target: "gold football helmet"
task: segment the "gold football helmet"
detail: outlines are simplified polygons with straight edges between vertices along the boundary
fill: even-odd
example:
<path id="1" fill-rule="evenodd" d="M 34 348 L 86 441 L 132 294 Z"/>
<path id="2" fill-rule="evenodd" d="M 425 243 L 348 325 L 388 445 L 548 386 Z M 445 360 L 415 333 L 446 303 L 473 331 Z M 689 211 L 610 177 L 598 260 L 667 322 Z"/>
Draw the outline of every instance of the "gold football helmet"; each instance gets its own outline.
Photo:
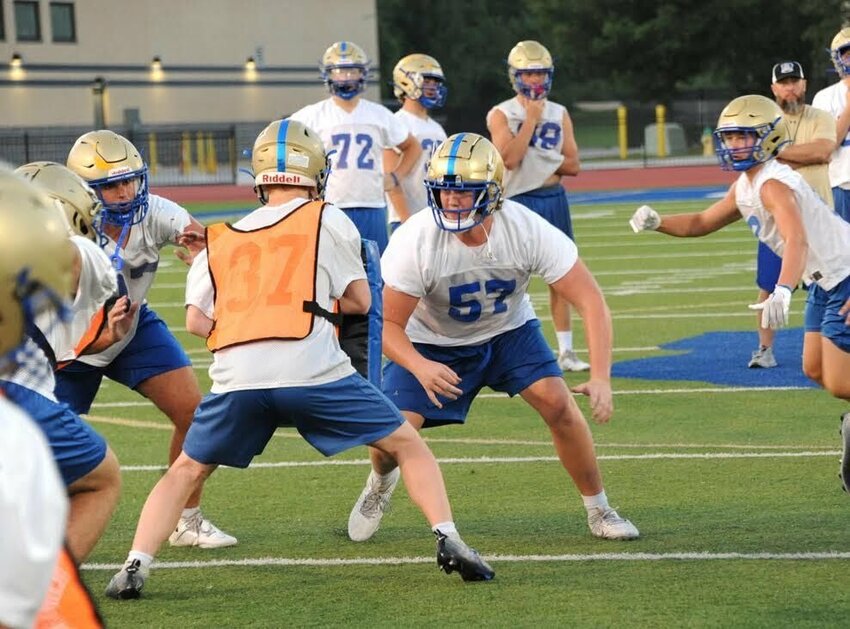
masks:
<path id="1" fill-rule="evenodd" d="M 473 133 L 458 133 L 449 137 L 437 147 L 428 165 L 425 183 L 428 193 L 428 202 L 437 225 L 444 230 L 456 232 L 465 231 L 472 228 L 501 207 L 503 202 L 503 187 L 504 165 L 501 155 L 493 144 L 483 136 Z M 440 190 L 473 191 L 473 202 L 471 207 L 458 210 L 443 209 L 440 195 Z"/>
<path id="2" fill-rule="evenodd" d="M 509 79 L 513 88 L 516 92 L 533 100 L 538 100 L 546 97 L 551 89 L 554 70 L 554 64 L 550 53 L 542 44 L 533 40 L 526 40 L 516 44 L 509 54 L 507 62 Z M 542 84 L 525 83 L 523 75 L 531 73 L 542 73 L 546 76 Z"/>
<path id="3" fill-rule="evenodd" d="M 843 28 L 836 34 L 831 43 L 830 55 L 834 65 L 840 77 L 846 76 L 850 74 L 850 62 L 842 60 L 842 56 L 850 47 L 850 26 Z"/>
<path id="4" fill-rule="evenodd" d="M 54 309 L 63 317 L 69 316 L 72 287 L 72 270 L 75 253 L 66 228 L 52 201 L 41 188 L 8 171 L 0 171 L 0 371 L 7 369 L 24 341 L 27 328 L 33 324 L 35 316 L 48 309 Z"/>
<path id="5" fill-rule="evenodd" d="M 766 162 L 776 156 L 787 141 L 783 126 L 777 127 L 783 113 L 774 101 L 759 95 L 745 95 L 732 100 L 722 111 L 719 117 L 717 127 L 713 134 L 716 154 L 723 169 L 741 171 L 747 170 L 760 163 Z M 752 144 L 744 147 L 728 147 L 728 137 L 732 134 L 744 134 L 753 138 Z"/>
<path id="6" fill-rule="evenodd" d="M 129 140 L 109 130 L 99 130 L 86 133 L 79 137 L 68 154 L 67 166 L 86 181 L 103 203 L 103 222 L 122 226 L 140 223 L 145 217 L 148 207 L 148 172 L 147 167 L 138 150 Z M 134 181 L 136 193 L 132 200 L 118 203 L 108 203 L 103 200 L 103 188 L 128 180 Z"/>
<path id="7" fill-rule="evenodd" d="M 262 203 L 268 203 L 268 197 L 262 188 L 266 185 L 284 185 L 316 187 L 319 199 L 323 196 L 329 169 L 329 161 L 322 141 L 317 133 L 299 121 L 287 119 L 273 121 L 258 136 L 252 149 L 252 168 L 255 179 L 255 189 Z"/>
<path id="8" fill-rule="evenodd" d="M 100 245 L 102 237 L 98 227 L 102 205 L 97 196 L 82 178 L 62 164 L 46 161 L 40 161 L 23 165 L 16 169 L 15 173 L 41 186 L 54 201 L 65 219 L 70 233 L 87 238 Z"/>
<path id="9" fill-rule="evenodd" d="M 394 95 L 403 103 L 405 97 L 417 101 L 427 109 L 438 108 L 445 104 L 447 89 L 444 84 L 445 78 L 440 65 L 433 57 L 419 53 L 415 53 L 406 56 L 399 60 L 393 71 L 393 87 Z M 436 86 L 425 86 L 426 78 L 437 82 Z"/>
<path id="10" fill-rule="evenodd" d="M 364 50 L 356 44 L 344 40 L 331 45 L 323 54 L 320 69 L 322 78 L 331 93 L 345 100 L 350 100 L 364 91 L 369 69 L 369 60 Z"/>

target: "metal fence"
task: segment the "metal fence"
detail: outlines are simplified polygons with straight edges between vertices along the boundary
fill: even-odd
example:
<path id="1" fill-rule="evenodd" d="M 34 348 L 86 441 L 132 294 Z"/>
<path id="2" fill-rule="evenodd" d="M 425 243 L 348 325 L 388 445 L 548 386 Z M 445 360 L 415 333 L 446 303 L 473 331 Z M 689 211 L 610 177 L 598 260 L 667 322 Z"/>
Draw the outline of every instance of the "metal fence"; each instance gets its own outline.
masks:
<path id="1" fill-rule="evenodd" d="M 139 150 L 149 167 L 152 185 L 235 184 L 239 175 L 239 168 L 247 163 L 242 154 L 245 148 L 250 148 L 263 123 L 234 125 L 180 127 L 172 126 L 122 128 L 114 127 L 114 131 L 128 138 Z M 48 128 L 39 129 L 0 129 L 0 160 L 16 165 L 43 160 L 64 163 L 71 147 L 78 137 L 91 129 L 85 128 Z"/>

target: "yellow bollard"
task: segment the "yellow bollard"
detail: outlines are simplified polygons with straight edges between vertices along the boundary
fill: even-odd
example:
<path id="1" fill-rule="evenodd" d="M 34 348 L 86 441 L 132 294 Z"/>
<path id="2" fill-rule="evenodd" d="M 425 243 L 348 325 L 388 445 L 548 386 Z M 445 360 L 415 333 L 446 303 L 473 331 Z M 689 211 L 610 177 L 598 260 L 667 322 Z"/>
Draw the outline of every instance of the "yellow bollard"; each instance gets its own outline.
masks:
<path id="1" fill-rule="evenodd" d="M 701 139 L 703 148 L 703 156 L 714 156 L 715 154 L 713 138 L 712 132 L 709 127 L 704 127 Z"/>
<path id="2" fill-rule="evenodd" d="M 190 175 L 192 164 L 192 153 L 191 138 L 189 132 L 182 132 L 181 149 L 181 173 L 184 175 Z"/>
<path id="3" fill-rule="evenodd" d="M 208 133 L 206 139 L 206 171 L 210 174 L 215 174 L 217 171 L 217 158 L 215 146 L 212 133 Z"/>
<path id="4" fill-rule="evenodd" d="M 627 108 L 623 105 L 617 106 L 618 137 L 619 153 L 620 159 L 626 160 L 628 156 L 627 116 Z"/>
<path id="5" fill-rule="evenodd" d="M 158 167 L 157 145 L 156 134 L 154 133 L 149 133 L 148 139 L 149 153 L 148 160 L 149 172 L 152 176 L 156 175 Z"/>
<path id="6" fill-rule="evenodd" d="M 204 172 L 206 168 L 205 143 L 204 134 L 201 132 L 196 132 L 196 149 L 197 167 L 199 172 Z"/>
<path id="7" fill-rule="evenodd" d="M 658 157 L 666 157 L 667 153 L 666 144 L 665 122 L 666 112 L 666 107 L 660 103 L 655 109 L 656 115 L 657 137 L 657 145 Z"/>

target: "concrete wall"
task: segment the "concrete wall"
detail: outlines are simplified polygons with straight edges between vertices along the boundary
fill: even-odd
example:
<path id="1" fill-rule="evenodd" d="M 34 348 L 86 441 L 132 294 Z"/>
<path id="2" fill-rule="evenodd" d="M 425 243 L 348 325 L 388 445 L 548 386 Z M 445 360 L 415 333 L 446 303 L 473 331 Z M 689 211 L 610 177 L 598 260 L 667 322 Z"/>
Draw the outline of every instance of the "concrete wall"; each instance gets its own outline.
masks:
<path id="1" fill-rule="evenodd" d="M 16 42 L 13 0 L 1 0 L 6 36 L 0 43 L 0 126 L 15 127 L 66 125 L 94 126 L 96 98 L 92 90 L 96 76 L 105 79 L 105 124 L 122 125 L 126 110 L 137 109 L 142 124 L 165 124 L 264 121 L 279 117 L 328 95 L 319 79 L 318 62 L 327 45 L 344 38 L 362 45 L 372 59 L 378 59 L 376 0 L 75 0 L 77 43 L 52 43 L 48 0 L 39 0 L 42 42 Z M 376 71 L 366 98 L 379 99 Z M 20 69 L 11 67 L 9 62 L 15 53 L 23 57 Z M 250 56 L 256 60 L 256 72 L 247 71 L 245 63 Z M 161 58 L 161 73 L 150 68 L 154 56 Z"/>

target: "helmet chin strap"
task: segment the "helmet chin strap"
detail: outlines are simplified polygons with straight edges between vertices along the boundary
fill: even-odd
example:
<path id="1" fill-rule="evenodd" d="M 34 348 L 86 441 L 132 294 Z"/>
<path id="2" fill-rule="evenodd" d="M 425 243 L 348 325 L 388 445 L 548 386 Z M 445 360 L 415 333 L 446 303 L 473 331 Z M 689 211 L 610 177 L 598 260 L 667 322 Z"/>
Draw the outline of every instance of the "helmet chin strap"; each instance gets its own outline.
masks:
<path id="1" fill-rule="evenodd" d="M 117 271 L 121 271 L 124 267 L 125 263 L 123 258 L 121 255 L 122 245 L 128 233 L 131 226 L 129 223 L 123 223 L 121 231 L 115 242 L 116 242 L 115 250 L 110 257 L 113 268 Z"/>

